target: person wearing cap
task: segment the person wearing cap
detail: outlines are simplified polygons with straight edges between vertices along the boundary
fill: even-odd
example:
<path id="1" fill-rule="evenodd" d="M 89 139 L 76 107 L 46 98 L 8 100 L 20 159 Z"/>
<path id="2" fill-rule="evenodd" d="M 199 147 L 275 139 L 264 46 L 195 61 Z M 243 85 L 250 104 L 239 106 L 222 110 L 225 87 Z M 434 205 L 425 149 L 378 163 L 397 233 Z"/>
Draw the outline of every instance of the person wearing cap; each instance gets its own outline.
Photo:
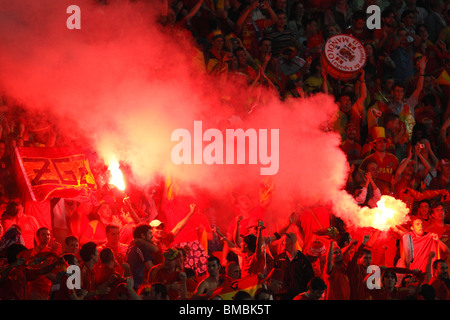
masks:
<path id="1" fill-rule="evenodd" d="M 169 299 L 173 300 L 177 299 L 180 295 L 182 288 L 183 283 L 182 282 L 184 278 L 181 274 L 182 272 L 178 268 L 178 259 L 181 256 L 179 251 L 175 248 L 168 248 L 163 254 L 164 262 L 154 266 L 150 271 L 149 275 L 148 284 L 159 283 L 164 283 L 167 288 Z"/>
<path id="2" fill-rule="evenodd" d="M 187 224 L 195 212 L 196 208 L 196 204 L 191 204 L 189 213 L 185 217 L 179 221 L 171 231 L 166 231 L 165 224 L 161 221 L 157 219 L 152 220 L 149 224 L 151 228 L 153 237 L 153 243 L 159 247 L 158 252 L 154 252 L 154 260 L 155 264 L 160 264 L 163 260 L 162 253 L 166 250 L 171 247 L 175 240 L 175 238 L 179 233 Z"/>
<path id="3" fill-rule="evenodd" d="M 396 156 L 386 151 L 388 146 L 389 142 L 385 135 L 385 131 L 384 127 L 372 127 L 372 142 L 374 150 L 374 153 L 366 157 L 362 162 L 359 169 L 362 175 L 367 168 L 367 166 L 370 162 L 375 161 L 378 166 L 378 186 L 382 194 L 386 195 L 391 193 L 392 186 L 391 184 L 396 170 L 397 170 L 399 162 Z"/>
<path id="4" fill-rule="evenodd" d="M 208 39 L 212 47 L 207 51 L 205 56 L 206 64 L 206 68 L 209 73 L 216 75 L 222 78 L 227 76 L 228 70 L 228 63 L 231 59 L 230 57 L 230 53 L 224 50 L 224 34 L 220 29 L 212 31 L 208 36 Z"/>
<path id="5" fill-rule="evenodd" d="M 283 292 L 281 295 L 281 300 L 291 300 L 298 294 L 307 290 L 307 284 L 314 276 L 314 271 L 311 263 L 303 253 L 296 248 L 297 238 L 293 232 L 285 233 L 281 238 L 281 245 L 282 253 L 278 255 L 274 258 L 274 267 L 283 271 L 283 285 L 284 283 Z"/>

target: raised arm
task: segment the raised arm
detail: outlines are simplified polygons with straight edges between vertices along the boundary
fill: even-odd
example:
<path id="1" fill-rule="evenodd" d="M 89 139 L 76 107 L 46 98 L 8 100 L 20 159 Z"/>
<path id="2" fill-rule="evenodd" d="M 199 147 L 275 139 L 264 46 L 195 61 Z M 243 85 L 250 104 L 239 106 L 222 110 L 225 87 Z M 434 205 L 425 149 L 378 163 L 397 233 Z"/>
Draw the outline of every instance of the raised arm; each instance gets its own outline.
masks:
<path id="1" fill-rule="evenodd" d="M 414 97 L 418 100 L 422 91 L 424 83 L 424 75 L 426 67 L 427 62 L 427 58 L 424 56 L 420 59 L 419 64 L 419 76 L 416 88 L 412 95 Z"/>
<path id="2" fill-rule="evenodd" d="M 431 165 L 427 159 L 419 152 L 416 151 L 417 154 L 424 167 L 419 173 L 421 179 L 425 179 L 425 178 L 431 169 L 432 166 Z M 420 148 L 420 145 L 417 147 Z"/>
<path id="3" fill-rule="evenodd" d="M 360 84 L 360 94 L 358 98 L 355 103 L 355 105 L 357 113 L 360 117 L 363 116 L 364 112 L 364 101 L 366 100 L 367 96 L 367 88 L 365 82 L 365 73 L 362 69 L 358 80 Z"/>
<path id="4" fill-rule="evenodd" d="M 236 244 L 231 241 L 224 236 L 218 227 L 216 227 L 214 231 L 216 232 L 219 237 L 220 240 L 225 241 L 225 242 L 228 246 L 233 252 L 237 253 L 238 251 L 235 250 L 239 250 L 239 254 L 240 254 L 240 250 L 236 245 Z"/>
<path id="5" fill-rule="evenodd" d="M 258 222 L 258 230 L 256 246 L 256 254 L 258 261 L 263 255 L 262 247 L 263 239 L 262 234 L 263 226 L 263 222 L 264 221 L 260 220 Z"/>
<path id="6" fill-rule="evenodd" d="M 184 18 L 187 22 L 188 21 L 194 17 L 197 12 L 198 12 L 202 5 L 204 1 L 205 0 L 199 0 L 197 3 L 189 12 Z"/>
<path id="7" fill-rule="evenodd" d="M 269 12 L 270 18 L 274 24 L 278 22 L 278 18 L 276 14 L 272 8 L 267 0 L 263 2 L 263 8 L 267 10 Z"/>
<path id="8" fill-rule="evenodd" d="M 280 229 L 276 232 L 280 235 L 282 235 L 287 232 L 291 225 L 295 223 L 295 212 L 292 212 L 289 216 L 289 218 L 286 224 Z"/>
<path id="9" fill-rule="evenodd" d="M 450 249 L 444 242 L 440 240 L 439 236 L 435 233 L 431 233 L 430 235 L 432 239 L 436 241 L 437 244 L 439 249 L 441 250 L 446 254 L 450 253 Z"/>
<path id="10" fill-rule="evenodd" d="M 412 146 L 409 150 L 406 160 L 401 163 L 396 170 L 394 176 L 396 182 L 399 180 L 408 164 L 411 159 L 413 154 L 412 153 L 413 148 Z"/>
<path id="11" fill-rule="evenodd" d="M 331 273 L 333 270 L 333 246 L 334 242 L 332 239 L 330 242 L 329 248 L 326 259 L 326 269 L 325 269 L 327 274 L 331 274 Z"/>
<path id="12" fill-rule="evenodd" d="M 238 216 L 236 219 L 235 233 L 234 236 L 234 243 L 239 247 L 241 242 L 240 231 L 239 233 L 240 227 L 240 222 L 243 218 L 242 216 Z"/>
<path id="13" fill-rule="evenodd" d="M 358 260 L 365 246 L 369 240 L 369 235 L 364 235 L 363 240 L 363 241 L 359 247 L 357 249 L 353 255 L 348 266 L 347 270 L 350 271 L 354 271 L 356 267 L 357 263 Z M 350 247 L 349 245 L 348 247 Z"/>
<path id="14" fill-rule="evenodd" d="M 129 210 L 130 214 L 131 217 L 136 224 L 140 223 L 141 220 L 138 215 L 135 211 L 133 207 L 129 198 L 127 197 L 123 199 L 123 203 L 126 204 Z"/>
<path id="15" fill-rule="evenodd" d="M 173 233 L 174 237 L 184 228 L 189 221 L 189 220 L 195 212 L 196 208 L 196 204 L 191 204 L 189 213 L 180 221 L 177 224 L 172 230 L 171 232 Z"/>
<path id="16" fill-rule="evenodd" d="M 259 2 L 257 1 L 255 1 L 245 9 L 240 16 L 237 21 L 235 27 L 236 25 L 236 31 L 240 31 L 249 14 L 251 14 L 252 11 L 259 6 Z"/>

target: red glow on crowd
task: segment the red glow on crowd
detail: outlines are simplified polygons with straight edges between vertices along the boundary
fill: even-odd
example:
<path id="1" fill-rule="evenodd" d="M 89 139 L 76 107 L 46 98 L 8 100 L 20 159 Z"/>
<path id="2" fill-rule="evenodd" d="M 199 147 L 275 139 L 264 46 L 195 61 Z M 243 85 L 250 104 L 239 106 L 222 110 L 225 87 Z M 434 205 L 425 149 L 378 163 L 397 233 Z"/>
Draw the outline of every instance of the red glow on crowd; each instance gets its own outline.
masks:
<path id="1" fill-rule="evenodd" d="M 284 1 L 263 1 L 271 15 L 260 9 L 261 1 L 233 1 L 243 6 L 230 8 L 231 1 L 128 1 L 78 0 L 82 18 L 81 29 L 69 30 L 66 26 L 66 3 L 53 0 L 0 0 L 0 172 L 3 212 L 0 269 L 12 272 L 0 286 L 0 299 L 156 299 L 157 293 L 169 300 L 203 300 L 235 296 L 235 281 L 241 281 L 254 300 L 261 291 L 278 300 L 312 299 L 309 284 L 316 286 L 317 299 L 382 299 L 420 296 L 419 291 L 367 291 L 363 282 L 367 266 L 356 258 L 370 250 L 372 263 L 408 274 L 419 268 L 425 285 L 435 252 L 448 259 L 450 251 L 443 242 L 450 234 L 445 213 L 433 215 L 436 203 L 448 204 L 450 171 L 448 157 L 450 55 L 437 42 L 423 52 L 423 45 L 397 52 L 398 41 L 382 41 L 386 35 L 396 35 L 395 28 L 378 33 L 356 32 L 361 52 L 367 53 L 367 67 L 350 73 L 348 82 L 333 78 L 321 50 L 332 32 L 353 35 L 355 24 L 343 31 L 331 20 L 328 10 L 316 18 L 317 9 L 303 4 L 316 1 L 294 1 L 299 10 L 307 9 L 307 16 L 293 19 L 275 7 Z M 51 271 L 60 276 L 28 281 L 23 275 L 35 257 L 59 256 L 70 255 Z M 396 101 L 393 78 L 400 77 L 390 58 L 398 62 L 414 59 L 408 79 L 401 79 L 406 96 Z M 69 263 L 83 268 L 83 290 L 65 289 Z M 11 265 L 5 253 L 13 241 L 23 251 Z M 339 63 L 352 56 L 351 48 L 338 48 L 335 56 Z M 293 31 L 289 27 L 305 24 L 292 45 L 284 46 Z M 436 70 L 436 81 L 429 79 L 438 89 L 424 86 L 423 76 Z M 418 248 L 415 261 L 405 261 L 404 249 Z M 52 264 L 37 260 L 41 270 Z M 290 23 L 277 30 L 278 24 L 288 19 Z M 175 145 L 179 162 L 171 158 Z M 240 138 L 226 140 L 231 131 Z M 397 56 L 417 51 L 414 57 Z M 169 284 L 155 294 L 160 283 Z M 262 51 L 269 40 L 271 51 Z M 174 132 L 184 139 L 171 139 Z M 414 219 L 420 215 L 423 226 Z M 399 115 L 397 105 L 404 106 Z"/>

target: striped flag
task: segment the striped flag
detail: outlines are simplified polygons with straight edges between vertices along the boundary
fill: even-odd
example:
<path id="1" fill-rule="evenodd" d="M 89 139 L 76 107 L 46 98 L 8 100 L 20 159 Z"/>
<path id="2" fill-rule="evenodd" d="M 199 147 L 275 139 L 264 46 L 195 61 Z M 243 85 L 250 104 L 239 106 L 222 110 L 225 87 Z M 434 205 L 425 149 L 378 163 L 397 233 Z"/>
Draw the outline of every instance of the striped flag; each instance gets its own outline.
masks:
<path id="1" fill-rule="evenodd" d="M 216 290 L 213 295 L 218 295 L 224 300 L 232 300 L 235 294 L 240 291 L 245 291 L 249 293 L 253 297 L 258 289 L 262 288 L 262 280 L 256 275 L 251 275 L 241 279 L 228 279 L 223 283 L 221 287 Z"/>
<path id="2" fill-rule="evenodd" d="M 90 199 L 97 190 L 95 179 L 91 171 L 87 157 L 83 152 L 69 148 L 42 148 L 20 147 L 15 149 L 16 155 L 16 164 L 18 179 L 28 190 L 33 201 L 44 201 L 51 198 L 62 198 L 83 201 Z"/>

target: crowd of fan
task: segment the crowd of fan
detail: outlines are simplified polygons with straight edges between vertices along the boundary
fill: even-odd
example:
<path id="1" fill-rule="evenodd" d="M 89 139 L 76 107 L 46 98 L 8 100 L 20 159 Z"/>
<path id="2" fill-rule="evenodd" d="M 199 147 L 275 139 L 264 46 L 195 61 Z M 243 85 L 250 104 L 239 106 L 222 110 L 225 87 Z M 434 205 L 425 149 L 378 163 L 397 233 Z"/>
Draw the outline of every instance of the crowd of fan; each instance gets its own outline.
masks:
<path id="1" fill-rule="evenodd" d="M 18 195 L 13 166 L 16 146 L 56 146 L 58 134 L 49 121 L 29 121 L 32 117 L 19 107 L 5 106 L 1 108 L 0 175 L 3 189 L 1 235 L 2 262 L 0 280 L 0 298 L 21 300 L 114 299 L 224 299 L 230 284 L 241 279 L 251 279 L 260 288 L 256 291 L 242 290 L 233 295 L 234 300 L 397 299 L 449 299 L 448 259 L 450 228 L 447 221 L 450 169 L 449 145 L 450 131 L 450 56 L 448 50 L 450 39 L 450 2 L 441 0 L 421 1 L 392 1 L 208 0 L 163 0 L 159 24 L 164 28 L 178 28 L 193 34 L 204 71 L 223 80 L 243 84 L 243 90 L 260 86 L 274 91 L 282 100 L 302 99 L 319 92 L 333 95 L 339 108 L 333 128 L 342 138 L 341 148 L 347 156 L 350 167 L 346 189 L 361 206 L 375 207 L 382 195 L 390 195 L 407 203 L 412 221 L 384 233 L 373 229 L 353 230 L 331 214 L 328 207 L 319 207 L 292 214 L 280 231 L 264 226 L 265 204 L 258 201 L 254 206 L 244 192 L 234 195 L 235 218 L 226 227 L 226 235 L 218 228 L 211 228 L 212 221 L 192 203 L 185 217 L 168 231 L 164 219 L 151 215 L 156 206 L 153 197 L 145 194 L 128 198 L 107 183 L 102 183 L 102 199 L 97 206 L 54 198 L 52 210 L 63 207 L 67 221 L 65 231 L 40 226 L 34 217 L 26 214 Z M 367 51 L 367 64 L 351 81 L 341 81 L 330 77 L 320 58 L 327 38 L 342 33 L 358 38 Z M 368 29 L 366 7 L 376 4 L 381 8 L 381 29 Z M 369 289 L 367 267 L 372 264 L 379 265 L 382 271 L 380 288 Z M 80 265 L 80 288 L 70 288 L 67 283 L 77 283 L 67 271 L 70 265 Z M 108 5 L 108 1 L 98 1 L 100 5 Z M 415 259 L 407 259 L 412 251 Z"/>

